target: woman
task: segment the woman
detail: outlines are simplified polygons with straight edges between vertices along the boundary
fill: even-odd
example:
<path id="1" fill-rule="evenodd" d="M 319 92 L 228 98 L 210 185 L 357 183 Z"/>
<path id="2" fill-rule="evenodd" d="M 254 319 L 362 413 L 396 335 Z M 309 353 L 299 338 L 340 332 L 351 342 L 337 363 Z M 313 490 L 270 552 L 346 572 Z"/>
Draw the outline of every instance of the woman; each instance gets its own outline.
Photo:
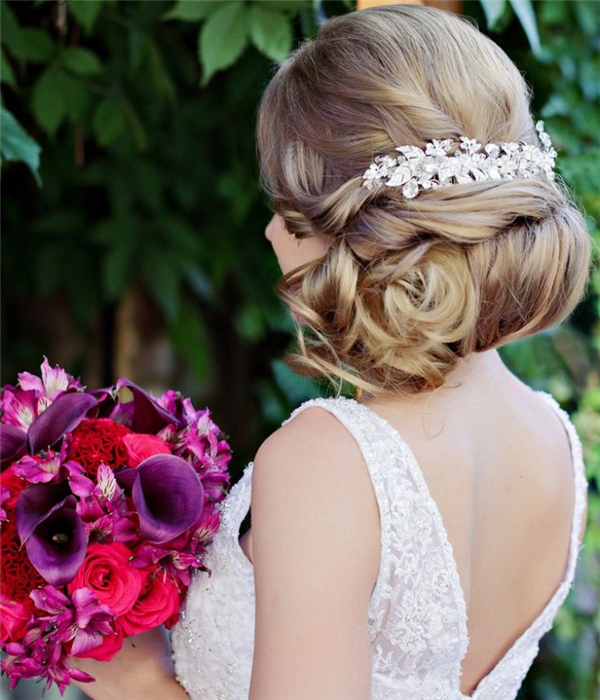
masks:
<path id="1" fill-rule="evenodd" d="M 263 445 L 225 501 L 222 525 L 207 560 L 214 573 L 196 576 L 172 639 L 177 678 L 193 699 L 261 700 L 446 699 L 508 700 L 514 697 L 571 585 L 585 519 L 585 480 L 579 440 L 569 419 L 548 394 L 529 390 L 503 364 L 495 348 L 563 321 L 582 298 L 588 273 L 590 244 L 583 219 L 570 204 L 551 172 L 555 154 L 541 125 L 536 136 L 526 83 L 504 53 L 470 24 L 454 15 L 421 6 L 375 8 L 330 20 L 283 64 L 266 90 L 259 113 L 258 140 L 264 178 L 277 212 L 266 231 L 284 274 L 279 290 L 299 325 L 300 353 L 296 361 L 304 372 L 351 383 L 362 391 L 359 399 L 317 399 L 302 405 Z M 85 691 L 96 698 L 185 698 L 169 667 L 164 639 L 152 632 L 123 650 L 110 665 L 85 665 L 100 679 Z M 240 524 L 251 505 L 251 529 L 238 541 Z"/>

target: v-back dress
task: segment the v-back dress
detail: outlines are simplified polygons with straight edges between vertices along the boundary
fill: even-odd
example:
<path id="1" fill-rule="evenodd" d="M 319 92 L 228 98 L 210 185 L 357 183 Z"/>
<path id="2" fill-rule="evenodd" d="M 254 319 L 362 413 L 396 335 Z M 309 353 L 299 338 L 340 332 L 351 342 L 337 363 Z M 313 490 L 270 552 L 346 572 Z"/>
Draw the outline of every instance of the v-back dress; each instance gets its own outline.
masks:
<path id="1" fill-rule="evenodd" d="M 568 560 L 563 580 L 540 614 L 469 696 L 460 692 L 461 663 L 468 645 L 466 604 L 450 542 L 439 511 L 412 451 L 397 431 L 388 422 L 363 404 L 348 398 L 320 398 L 307 401 L 297 408 L 283 424 L 311 405 L 331 412 L 350 432 L 358 444 L 370 474 L 379 509 L 381 530 L 380 568 L 370 601 L 368 620 L 372 667 L 371 700 L 513 700 L 539 649 L 540 639 L 552 626 L 556 614 L 571 587 L 580 546 L 580 532 L 587 488 L 580 440 L 568 415 L 549 393 L 538 392 L 557 413 L 569 437 L 575 484 L 575 500 Z M 255 603 L 253 568 L 239 544 L 239 528 L 250 507 L 252 462 L 222 502 L 222 524 L 204 560 L 213 573 L 197 572 L 191 584 L 177 625 L 172 629 L 172 647 L 177 679 L 193 700 L 248 700 L 253 658 Z"/>

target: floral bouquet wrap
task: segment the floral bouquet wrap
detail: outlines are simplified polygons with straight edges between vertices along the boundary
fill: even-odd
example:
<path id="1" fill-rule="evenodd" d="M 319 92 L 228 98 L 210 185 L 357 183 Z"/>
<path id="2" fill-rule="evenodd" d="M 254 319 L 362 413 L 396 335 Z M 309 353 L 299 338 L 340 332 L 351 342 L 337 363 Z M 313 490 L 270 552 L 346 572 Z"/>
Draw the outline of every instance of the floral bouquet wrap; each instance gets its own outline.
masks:
<path id="1" fill-rule="evenodd" d="M 21 372 L 18 385 L 2 388 L 0 447 L 0 533 L 2 568 L 0 583 L 0 649 L 4 652 L 0 667 L 15 686 L 20 678 L 39 678 L 57 684 L 62 693 L 71 680 L 92 681 L 92 677 L 78 669 L 71 657 L 109 661 L 123 645 L 123 639 L 162 625 L 173 626 L 194 568 L 211 573 L 203 564 L 204 555 L 220 524 L 219 505 L 228 491 L 230 448 L 207 410 L 196 411 L 189 400 L 170 390 L 157 399 L 126 379 L 119 379 L 114 387 L 88 392 L 79 381 L 44 359 L 40 377 Z"/>

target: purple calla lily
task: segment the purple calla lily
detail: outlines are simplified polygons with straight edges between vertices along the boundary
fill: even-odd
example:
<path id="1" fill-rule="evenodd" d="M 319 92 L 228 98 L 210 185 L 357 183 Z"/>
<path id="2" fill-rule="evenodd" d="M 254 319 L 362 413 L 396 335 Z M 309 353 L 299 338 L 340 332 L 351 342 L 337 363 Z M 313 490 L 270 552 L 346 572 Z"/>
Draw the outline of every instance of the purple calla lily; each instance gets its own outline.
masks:
<path id="1" fill-rule="evenodd" d="M 26 433 L 24 429 L 10 424 L 2 424 L 0 431 L 0 465 L 2 468 L 7 467 L 14 461 L 18 459 L 26 453 Z"/>
<path id="2" fill-rule="evenodd" d="M 116 480 L 130 493 L 139 516 L 141 537 L 155 544 L 167 542 L 181 534 L 195 523 L 202 513 L 204 492 L 201 481 L 191 465 L 181 458 L 171 455 L 153 455 L 145 460 L 135 469 L 123 469 L 115 472 Z"/>
<path id="3" fill-rule="evenodd" d="M 84 559 L 87 545 L 87 537 L 83 523 L 76 511 L 77 500 L 70 491 L 67 481 L 56 484 L 34 484 L 25 489 L 17 499 L 16 514 L 17 530 L 22 543 L 26 546 L 29 559 L 38 572 L 52 585 L 59 586 L 68 583 L 73 579 Z"/>
<path id="4" fill-rule="evenodd" d="M 97 400 L 89 394 L 77 392 L 63 394 L 57 399 L 42 413 L 33 421 L 27 433 L 27 443 L 30 454 L 36 454 L 39 450 L 51 447 L 69 431 L 73 430 L 81 421 L 92 407 L 96 405 Z"/>
<path id="5" fill-rule="evenodd" d="M 153 397 L 134 383 L 124 378 L 119 378 L 116 384 L 116 391 L 126 387 L 133 395 L 133 413 L 129 427 L 135 432 L 140 433 L 155 434 L 167 425 L 174 424 L 184 428 L 185 421 L 178 418 L 161 407 Z"/>

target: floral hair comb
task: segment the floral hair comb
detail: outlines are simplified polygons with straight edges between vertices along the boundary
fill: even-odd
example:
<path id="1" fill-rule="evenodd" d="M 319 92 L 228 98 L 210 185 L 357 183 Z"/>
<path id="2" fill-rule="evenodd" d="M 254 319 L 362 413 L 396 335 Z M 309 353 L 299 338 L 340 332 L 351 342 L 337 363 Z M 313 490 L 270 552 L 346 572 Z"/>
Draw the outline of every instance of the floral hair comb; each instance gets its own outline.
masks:
<path id="1" fill-rule="evenodd" d="M 542 147 L 522 143 L 508 142 L 480 144 L 475 140 L 461 135 L 460 146 L 453 154 L 449 153 L 455 143 L 451 139 L 433 140 L 427 143 L 424 150 L 415 146 L 400 146 L 395 149 L 402 154 L 396 157 L 378 156 L 364 173 L 362 186 L 371 189 L 385 186 L 392 187 L 401 187 L 405 199 L 413 199 L 423 190 L 475 181 L 496 180 L 509 180 L 517 178 L 530 178 L 542 173 L 550 180 L 554 180 L 553 170 L 557 153 L 553 147 L 549 136 L 544 129 L 543 120 L 535 124 Z"/>

